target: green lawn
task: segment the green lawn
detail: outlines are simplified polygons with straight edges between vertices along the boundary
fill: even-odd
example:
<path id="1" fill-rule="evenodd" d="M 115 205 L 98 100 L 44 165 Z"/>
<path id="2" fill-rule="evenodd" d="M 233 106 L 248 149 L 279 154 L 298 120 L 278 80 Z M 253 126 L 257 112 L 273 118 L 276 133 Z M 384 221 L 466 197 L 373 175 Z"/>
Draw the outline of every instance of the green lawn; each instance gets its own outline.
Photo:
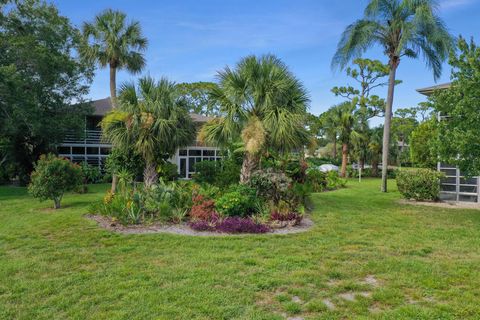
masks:
<path id="1" fill-rule="evenodd" d="M 51 202 L 40 203 L 28 196 L 25 189 L 0 187 L 0 318 L 5 319 L 285 319 L 289 317 L 310 319 L 479 319 L 480 310 L 480 211 L 444 209 L 396 204 L 399 192 L 379 193 L 379 180 L 366 180 L 361 183 L 350 181 L 347 189 L 313 195 L 316 208 L 312 215 L 315 225 L 310 231 L 301 234 L 212 237 L 195 237 L 165 234 L 123 235 L 107 232 L 83 217 L 89 204 L 103 196 L 106 185 L 91 187 L 91 192 L 84 195 L 67 195 L 63 202 L 64 208 L 57 211 L 50 210 Z M 345 293 L 352 293 L 355 300 L 350 302 L 340 296 Z M 334 304 L 335 310 L 329 310 L 324 302 Z M 372 284 L 365 283 L 365 278 L 370 278 Z"/>

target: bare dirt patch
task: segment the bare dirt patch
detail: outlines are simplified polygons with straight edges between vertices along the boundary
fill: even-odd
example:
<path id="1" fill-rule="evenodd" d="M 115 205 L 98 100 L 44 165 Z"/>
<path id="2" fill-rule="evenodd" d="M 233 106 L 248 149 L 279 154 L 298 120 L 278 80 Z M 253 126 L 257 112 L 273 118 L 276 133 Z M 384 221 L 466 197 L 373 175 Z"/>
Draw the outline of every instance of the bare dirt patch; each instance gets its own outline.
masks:
<path id="1" fill-rule="evenodd" d="M 139 234 L 162 233 L 176 234 L 194 236 L 245 236 L 258 235 L 256 234 L 233 234 L 203 231 L 196 231 L 192 229 L 186 224 L 165 224 L 155 223 L 148 225 L 133 225 L 125 226 L 115 221 L 108 217 L 99 215 L 89 215 L 84 216 L 88 219 L 96 221 L 100 227 L 110 231 L 125 234 Z M 304 217 L 300 224 L 294 226 L 290 226 L 279 229 L 275 229 L 265 234 L 293 234 L 308 231 L 313 226 L 313 222 L 309 217 Z"/>
<path id="2" fill-rule="evenodd" d="M 435 202 L 431 201 L 420 201 L 401 199 L 397 202 L 401 204 L 419 205 L 435 207 L 453 209 L 480 209 L 480 204 L 476 203 L 461 202 L 447 201 L 439 201 Z"/>

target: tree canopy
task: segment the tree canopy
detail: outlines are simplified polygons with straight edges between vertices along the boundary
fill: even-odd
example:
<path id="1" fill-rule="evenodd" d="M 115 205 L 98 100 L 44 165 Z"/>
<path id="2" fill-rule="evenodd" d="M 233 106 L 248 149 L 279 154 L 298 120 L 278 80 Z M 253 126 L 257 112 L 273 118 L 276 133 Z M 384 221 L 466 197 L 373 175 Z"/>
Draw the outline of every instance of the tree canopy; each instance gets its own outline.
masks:
<path id="1" fill-rule="evenodd" d="M 451 52 L 449 63 L 453 67 L 451 76 L 452 82 L 450 88 L 436 92 L 431 98 L 435 110 L 441 114 L 442 118 L 438 125 L 441 141 L 437 145 L 440 160 L 446 163 L 457 165 L 465 174 L 472 175 L 480 174 L 480 112 L 480 49 L 471 39 L 470 43 L 461 37 L 458 41 L 459 53 Z"/>
<path id="2" fill-rule="evenodd" d="M 92 110 L 83 102 L 93 75 L 93 70 L 90 65 L 78 58 L 77 51 L 80 41 L 79 32 L 66 17 L 61 16 L 53 5 L 34 0 L 25 2 L 9 1 L 0 4 L 0 161 L 10 177 L 18 176 L 24 182 L 33 168 L 33 164 L 42 153 L 54 152 L 57 144 L 62 142 L 67 132 L 84 129 L 84 116 Z"/>

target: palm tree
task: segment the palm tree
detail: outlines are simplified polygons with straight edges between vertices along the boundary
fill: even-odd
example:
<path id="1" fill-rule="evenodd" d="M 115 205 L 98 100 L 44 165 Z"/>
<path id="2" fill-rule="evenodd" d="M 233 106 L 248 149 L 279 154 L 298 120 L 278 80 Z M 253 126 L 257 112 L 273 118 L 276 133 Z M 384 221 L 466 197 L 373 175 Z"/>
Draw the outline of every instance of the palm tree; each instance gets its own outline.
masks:
<path id="1" fill-rule="evenodd" d="M 82 57 L 93 63 L 98 63 L 102 68 L 109 66 L 110 72 L 110 98 L 113 109 L 116 107 L 116 73 L 118 69 L 125 69 L 133 73 L 137 73 L 141 71 L 145 65 L 145 60 L 142 52 L 146 50 L 147 44 L 147 39 L 142 36 L 141 25 L 137 22 L 126 23 L 126 15 L 119 11 L 109 9 L 96 16 L 93 23 L 84 23 L 83 28 L 83 43 L 79 50 Z M 117 177 L 113 174 L 111 191 L 115 193 L 116 189 Z"/>
<path id="2" fill-rule="evenodd" d="M 116 108 L 116 72 L 121 69 L 125 69 L 132 73 L 139 73 L 145 65 L 145 60 L 142 52 L 146 50 L 147 44 L 147 39 L 143 37 L 140 24 L 135 21 L 127 24 L 125 13 L 108 9 L 96 16 L 91 24 L 87 22 L 83 24 L 83 37 L 84 41 L 81 47 L 80 52 L 83 57 L 93 63 L 98 63 L 102 68 L 108 66 L 110 70 L 110 93 L 112 106 Z"/>
<path id="3" fill-rule="evenodd" d="M 435 0 L 370 0 L 365 10 L 363 18 L 348 26 L 343 33 L 332 61 L 332 66 L 344 68 L 351 60 L 359 56 L 374 45 L 380 45 L 388 58 L 389 72 L 388 91 L 386 107 L 383 139 L 382 172 L 382 191 L 387 192 L 387 176 L 388 154 L 390 135 L 390 129 L 396 72 L 402 57 L 416 58 L 421 54 L 429 68 L 433 70 L 434 79 L 438 79 L 441 73 L 442 64 L 446 59 L 450 50 L 453 46 L 453 40 L 442 21 L 437 14 L 437 6 Z"/>
<path id="4" fill-rule="evenodd" d="M 273 55 L 266 55 L 261 57 L 249 56 L 241 60 L 233 70 L 228 67 L 218 73 L 219 84 L 210 92 L 210 97 L 219 104 L 222 117 L 213 120 L 204 125 L 199 135 L 200 140 L 212 144 L 225 145 L 241 138 L 244 145 L 244 155 L 240 178 L 241 184 L 249 181 L 252 172 L 258 167 L 261 152 L 269 148 L 281 152 L 287 152 L 301 147 L 308 142 L 308 135 L 304 125 L 307 106 L 309 100 L 303 86 L 288 69 L 284 63 Z"/>
<path id="5" fill-rule="evenodd" d="M 356 105 L 350 102 L 346 102 L 334 107 L 339 114 L 339 124 L 338 128 L 339 136 L 339 140 L 342 144 L 342 158 L 341 171 L 340 175 L 343 177 L 346 177 L 346 172 L 348 159 L 349 149 L 356 134 L 354 127 L 356 123 L 356 118 L 354 112 L 355 106 Z"/>
<path id="6" fill-rule="evenodd" d="M 158 181 L 157 164 L 160 159 L 170 156 L 179 148 L 189 145 L 195 139 L 195 127 L 189 115 L 183 107 L 175 83 L 162 78 L 158 83 L 148 76 L 139 80 L 137 89 L 134 84 L 123 84 L 119 94 L 119 106 L 106 115 L 101 124 L 105 138 L 110 140 L 114 145 L 132 148 L 145 159 L 144 182 L 145 186 L 150 187 Z"/>
<path id="7" fill-rule="evenodd" d="M 340 117 L 341 113 L 339 108 L 332 108 L 320 115 L 320 120 L 322 128 L 326 138 L 331 141 L 333 145 L 332 154 L 332 158 L 335 159 L 337 158 L 337 146 L 338 130 L 340 123 Z"/>

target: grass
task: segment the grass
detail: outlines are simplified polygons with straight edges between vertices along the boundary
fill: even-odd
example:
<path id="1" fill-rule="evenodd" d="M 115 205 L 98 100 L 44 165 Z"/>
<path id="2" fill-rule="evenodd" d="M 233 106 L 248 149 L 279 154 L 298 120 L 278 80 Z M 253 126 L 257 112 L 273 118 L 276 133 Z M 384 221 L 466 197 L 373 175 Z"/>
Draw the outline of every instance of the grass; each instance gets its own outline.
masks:
<path id="1" fill-rule="evenodd" d="M 347 189 L 313 195 L 316 208 L 312 215 L 315 225 L 310 231 L 300 234 L 215 237 L 194 237 L 165 234 L 123 235 L 105 231 L 83 217 L 90 202 L 102 198 L 106 185 L 91 186 L 91 193 L 67 195 L 63 201 L 64 208 L 53 212 L 50 202 L 40 203 L 29 196 L 23 188 L 0 187 L 0 319 L 284 319 L 291 316 L 311 319 L 477 319 L 480 312 L 480 211 L 446 209 L 398 204 L 399 194 L 394 190 L 387 194 L 379 193 L 379 180 L 365 180 L 361 183 L 350 181 Z M 349 301 L 339 296 L 345 293 L 355 293 L 355 301 Z M 366 276 L 377 281 L 365 284 Z M 327 307 L 326 300 L 335 306 L 333 310 Z"/>

